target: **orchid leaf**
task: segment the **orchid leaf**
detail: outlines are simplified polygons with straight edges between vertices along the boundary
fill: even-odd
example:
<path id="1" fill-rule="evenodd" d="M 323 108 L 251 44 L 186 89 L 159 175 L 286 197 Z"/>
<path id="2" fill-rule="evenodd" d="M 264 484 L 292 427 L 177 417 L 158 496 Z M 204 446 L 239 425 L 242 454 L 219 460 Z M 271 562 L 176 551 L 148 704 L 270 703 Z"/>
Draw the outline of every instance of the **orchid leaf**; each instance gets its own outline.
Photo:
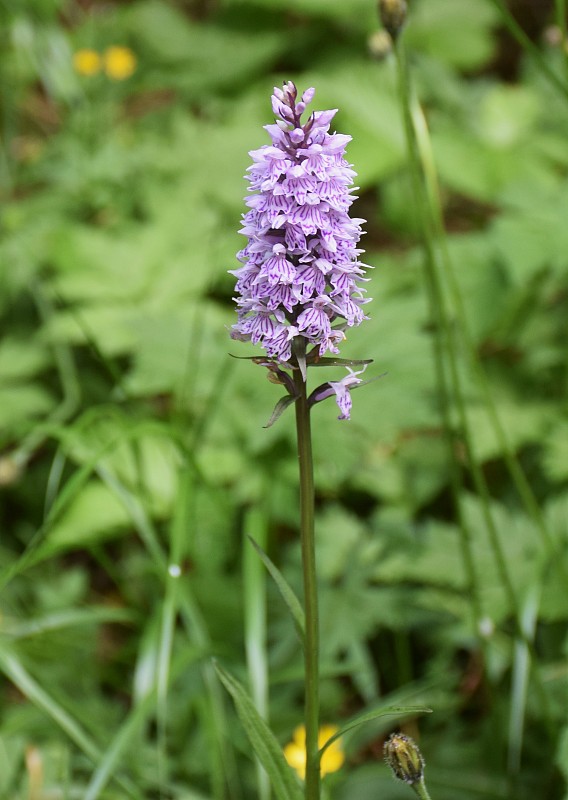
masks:
<path id="1" fill-rule="evenodd" d="M 259 714 L 251 699 L 245 689 L 231 674 L 215 663 L 215 668 L 221 682 L 233 699 L 238 715 L 256 755 L 269 776 L 271 785 L 278 800 L 303 800 L 300 785 L 293 771 L 286 761 L 281 747 L 266 723 Z"/>
<path id="2" fill-rule="evenodd" d="M 263 364 L 266 362 L 270 362 L 275 364 L 277 363 L 275 359 L 271 359 L 267 356 L 264 357 L 256 355 L 254 356 L 239 356 L 232 353 L 228 353 L 229 357 L 239 360 L 251 360 L 258 363 Z"/>
<path id="3" fill-rule="evenodd" d="M 249 539 L 276 585 L 293 618 L 297 632 L 303 643 L 305 632 L 305 621 L 304 612 L 300 603 L 294 592 L 280 571 L 261 547 L 256 542 L 250 535 Z"/>
<path id="4" fill-rule="evenodd" d="M 298 395 L 292 395 L 294 396 L 288 394 L 281 398 L 276 405 L 270 418 L 264 428 L 268 428 L 272 426 L 279 418 L 286 409 L 298 399 Z"/>
<path id="5" fill-rule="evenodd" d="M 347 359 L 331 357 L 318 357 L 316 356 L 313 361 L 308 359 L 308 366 L 319 367 L 342 366 L 358 366 L 367 365 L 373 362 L 373 359 Z"/>

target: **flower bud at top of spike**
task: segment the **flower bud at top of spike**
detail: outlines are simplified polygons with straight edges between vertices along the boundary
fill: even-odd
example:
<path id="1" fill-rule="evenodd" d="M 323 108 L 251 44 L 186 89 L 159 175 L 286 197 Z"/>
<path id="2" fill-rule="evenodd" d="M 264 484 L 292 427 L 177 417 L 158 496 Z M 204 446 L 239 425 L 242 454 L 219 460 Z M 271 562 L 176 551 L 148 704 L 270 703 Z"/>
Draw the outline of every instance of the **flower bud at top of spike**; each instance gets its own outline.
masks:
<path id="1" fill-rule="evenodd" d="M 405 782 L 410 785 L 417 783 L 423 780 L 424 770 L 424 760 L 421 753 L 414 741 L 409 737 L 403 734 L 392 734 L 385 743 L 384 748 L 384 755 L 386 762 L 392 770 L 395 778 Z"/>
<path id="2" fill-rule="evenodd" d="M 303 92 L 302 97 L 302 102 L 306 105 L 310 104 L 315 94 L 315 88 L 311 87 L 309 88 Z"/>
<path id="3" fill-rule="evenodd" d="M 379 0 L 379 13 L 383 25 L 394 41 L 396 40 L 405 22 L 407 13 L 407 5 L 406 0 Z"/>
<path id="4" fill-rule="evenodd" d="M 287 81 L 284 85 L 287 92 L 292 100 L 295 100 L 297 96 L 297 89 L 295 85 L 292 81 Z"/>

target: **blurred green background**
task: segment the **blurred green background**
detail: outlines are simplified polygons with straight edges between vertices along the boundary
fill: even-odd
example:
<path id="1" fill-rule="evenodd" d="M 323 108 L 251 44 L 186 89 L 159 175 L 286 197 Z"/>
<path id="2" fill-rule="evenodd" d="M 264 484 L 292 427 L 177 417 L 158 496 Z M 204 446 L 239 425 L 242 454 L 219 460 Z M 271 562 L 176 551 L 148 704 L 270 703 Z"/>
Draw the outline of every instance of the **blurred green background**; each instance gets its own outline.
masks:
<path id="1" fill-rule="evenodd" d="M 284 746 L 302 717 L 302 664 L 298 641 L 283 602 L 245 541 L 248 533 L 262 543 L 292 585 L 300 591 L 296 460 L 292 414 L 264 430 L 279 394 L 260 368 L 228 355 L 250 356 L 254 349 L 230 340 L 235 260 L 249 151 L 267 142 L 271 87 L 289 79 L 316 90 L 314 109 L 338 108 L 337 130 L 354 136 L 347 153 L 358 173 L 355 215 L 365 218 L 371 320 L 350 334 L 341 356 L 374 359 L 373 374 L 386 376 L 356 392 L 351 423 L 339 422 L 333 401 L 317 406 L 313 415 L 322 614 L 323 720 L 334 724 L 380 703 L 425 703 L 435 713 L 401 723 L 422 745 L 431 795 L 439 800 L 510 798 L 565 799 L 568 770 L 568 349 L 568 53 L 564 1 L 411 0 L 404 40 L 413 80 L 428 123 L 448 235 L 441 259 L 452 266 L 457 286 L 444 289 L 449 318 L 458 341 L 459 377 L 474 461 L 462 452 L 463 420 L 452 405 L 453 456 L 449 456 L 436 379 L 420 231 L 409 174 L 394 60 L 373 0 L 138 0 L 130 1 L 3 0 L 1 5 L 0 436 L 0 671 L 0 799 L 14 800 L 153 798 L 236 800 L 267 796 L 243 732 L 211 666 L 213 656 L 251 686 L 259 708 L 266 706 L 275 733 Z M 384 736 L 401 722 L 382 719 L 345 737 L 346 764 L 325 783 L 335 800 L 409 797 L 411 789 L 395 785 L 380 757 Z M 489 489 L 481 498 L 473 464 Z M 509 11 L 527 40 L 513 36 Z M 451 478 L 459 470 L 458 502 Z M 470 330 L 470 348 L 458 334 Z"/>

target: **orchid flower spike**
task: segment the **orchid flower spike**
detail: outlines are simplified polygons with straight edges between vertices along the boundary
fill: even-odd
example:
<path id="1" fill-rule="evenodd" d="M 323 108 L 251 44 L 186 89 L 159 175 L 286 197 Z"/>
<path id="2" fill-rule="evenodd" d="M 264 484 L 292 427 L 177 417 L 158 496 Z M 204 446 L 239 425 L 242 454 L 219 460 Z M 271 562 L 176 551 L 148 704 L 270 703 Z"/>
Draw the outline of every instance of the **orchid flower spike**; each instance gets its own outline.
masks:
<path id="1" fill-rule="evenodd" d="M 350 217 L 349 210 L 355 199 L 353 181 L 356 174 L 345 158 L 345 148 L 352 137 L 329 130 L 337 110 L 314 111 L 305 118 L 306 108 L 313 99 L 315 89 L 309 88 L 300 96 L 295 85 L 289 81 L 280 88 L 275 88 L 271 100 L 276 123 L 265 126 L 272 142 L 250 152 L 252 163 L 247 172 L 249 188 L 241 233 L 247 237 L 247 244 L 236 256 L 243 265 L 230 273 L 236 276 L 236 297 L 238 319 L 231 329 L 231 338 L 261 345 L 272 365 L 264 361 L 272 381 L 285 384 L 290 397 L 280 402 L 270 423 L 295 399 L 294 392 L 282 377 L 284 370 L 300 370 L 302 380 L 306 383 L 307 367 L 315 365 L 354 365 L 369 363 L 325 356 L 327 352 L 337 356 L 347 328 L 358 326 L 365 318 L 365 265 L 359 260 L 363 251 L 358 247 L 363 219 Z M 341 380 L 327 383 L 311 394 L 311 405 L 334 393 L 341 412 L 339 419 L 349 419 L 351 406 L 350 389 L 361 383 L 359 373 L 349 369 L 349 374 Z"/>
<path id="2" fill-rule="evenodd" d="M 342 328 L 359 325 L 363 319 L 364 291 L 360 284 L 365 278 L 357 244 L 362 233 L 360 225 L 364 220 L 350 217 L 348 211 L 354 199 L 351 188 L 355 174 L 343 156 L 350 136 L 328 132 L 336 110 L 313 112 L 303 124 L 301 118 L 315 91 L 309 88 L 297 103 L 298 92 L 290 81 L 272 94 L 272 108 L 277 117 L 276 124 L 265 126 L 273 142 L 249 153 L 253 161 L 247 176 L 251 193 L 245 201 L 250 210 L 243 215 L 242 233 L 249 239 L 246 247 L 237 254 L 243 267 L 231 271 L 236 277 L 238 321 L 232 328 L 232 338 L 262 345 L 269 356 L 287 364 L 291 359 L 293 338 L 299 336 L 319 348 L 319 354 L 338 353 L 338 346 L 345 337 Z"/>

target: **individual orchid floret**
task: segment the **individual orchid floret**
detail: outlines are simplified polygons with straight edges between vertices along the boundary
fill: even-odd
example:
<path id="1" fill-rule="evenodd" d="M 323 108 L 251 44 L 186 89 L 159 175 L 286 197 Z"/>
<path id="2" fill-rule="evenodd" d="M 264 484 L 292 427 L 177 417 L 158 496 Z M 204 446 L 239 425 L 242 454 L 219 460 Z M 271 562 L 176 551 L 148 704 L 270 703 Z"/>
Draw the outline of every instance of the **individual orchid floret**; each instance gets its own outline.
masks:
<path id="1" fill-rule="evenodd" d="M 344 157 L 345 147 L 352 137 L 328 131 L 336 110 L 313 112 L 303 123 L 301 118 L 314 95 L 314 88 L 306 90 L 299 100 L 294 83 L 286 82 L 282 89 L 275 88 L 272 97 L 272 109 L 277 118 L 276 124 L 265 126 L 273 142 L 249 153 L 253 162 L 247 173 L 250 193 L 245 202 L 249 210 L 243 216 L 242 234 L 247 237 L 247 244 L 237 255 L 243 266 L 235 270 L 238 319 L 231 332 L 232 338 L 261 345 L 269 356 L 282 365 L 294 368 L 294 339 L 304 339 L 304 346 L 313 345 L 320 358 L 328 352 L 338 354 L 345 328 L 359 325 L 365 317 L 363 307 L 366 302 L 361 284 L 365 279 L 358 246 L 363 220 L 350 217 L 348 212 L 354 199 L 352 185 L 355 174 Z"/>
<path id="2" fill-rule="evenodd" d="M 361 370 L 355 371 L 348 367 L 348 374 L 341 381 L 331 381 L 321 385 L 310 395 L 309 402 L 311 406 L 335 394 L 337 404 L 341 413 L 338 418 L 340 420 L 349 420 L 352 406 L 351 390 L 355 387 L 367 382 L 357 377 L 365 371 L 367 364 L 364 364 Z"/>

